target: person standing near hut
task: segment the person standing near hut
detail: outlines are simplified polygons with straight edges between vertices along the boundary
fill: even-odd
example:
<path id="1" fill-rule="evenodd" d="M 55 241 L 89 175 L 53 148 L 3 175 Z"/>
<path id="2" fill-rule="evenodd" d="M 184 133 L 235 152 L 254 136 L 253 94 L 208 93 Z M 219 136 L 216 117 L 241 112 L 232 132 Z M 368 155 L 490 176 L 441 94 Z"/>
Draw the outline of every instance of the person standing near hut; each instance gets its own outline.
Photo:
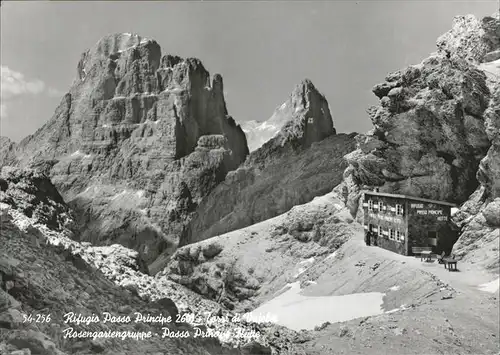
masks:
<path id="1" fill-rule="evenodd" d="M 365 244 L 368 246 L 370 246 L 372 232 L 370 231 L 369 231 L 365 233 Z"/>

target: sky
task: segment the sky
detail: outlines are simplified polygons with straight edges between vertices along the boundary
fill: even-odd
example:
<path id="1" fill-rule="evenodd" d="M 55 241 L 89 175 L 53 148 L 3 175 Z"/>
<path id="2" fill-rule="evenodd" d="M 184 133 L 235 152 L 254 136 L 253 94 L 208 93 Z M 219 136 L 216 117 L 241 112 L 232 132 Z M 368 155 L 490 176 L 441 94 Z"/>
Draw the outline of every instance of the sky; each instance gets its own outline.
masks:
<path id="1" fill-rule="evenodd" d="M 379 102 L 370 90 L 373 86 L 383 81 L 387 74 L 412 64 L 417 64 L 436 50 L 435 43 L 438 36 L 449 30 L 455 15 L 472 14 L 481 17 L 495 13 L 499 1 L 408 0 L 372 1 L 206 1 L 131 1 L 75 1 L 71 2 L 19 1 L 3 1 L 0 10 L 0 39 L 1 91 L 0 134 L 17 141 L 32 133 L 50 119 L 62 97 L 76 77 L 76 68 L 82 52 L 91 47 L 103 36 L 112 33 L 132 32 L 157 41 L 165 54 L 199 58 L 211 74 L 220 73 L 223 77 L 229 114 L 237 121 L 268 119 L 276 108 L 288 98 L 296 84 L 308 77 L 329 102 L 337 132 L 366 132 L 372 127 L 365 109 Z"/>

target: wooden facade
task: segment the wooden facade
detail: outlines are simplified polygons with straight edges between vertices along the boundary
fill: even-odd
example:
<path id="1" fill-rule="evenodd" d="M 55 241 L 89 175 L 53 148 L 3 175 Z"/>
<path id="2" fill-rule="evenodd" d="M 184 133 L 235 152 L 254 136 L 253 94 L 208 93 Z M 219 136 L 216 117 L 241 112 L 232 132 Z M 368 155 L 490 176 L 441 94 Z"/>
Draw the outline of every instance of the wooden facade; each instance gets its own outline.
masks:
<path id="1" fill-rule="evenodd" d="M 450 221 L 452 207 L 457 207 L 451 203 L 403 195 L 383 193 L 372 191 L 363 191 L 363 201 L 364 223 L 365 235 L 371 231 L 370 244 L 404 255 L 412 255 L 412 247 L 432 247 L 434 253 L 440 254 L 444 252 L 449 254 L 459 235 Z"/>

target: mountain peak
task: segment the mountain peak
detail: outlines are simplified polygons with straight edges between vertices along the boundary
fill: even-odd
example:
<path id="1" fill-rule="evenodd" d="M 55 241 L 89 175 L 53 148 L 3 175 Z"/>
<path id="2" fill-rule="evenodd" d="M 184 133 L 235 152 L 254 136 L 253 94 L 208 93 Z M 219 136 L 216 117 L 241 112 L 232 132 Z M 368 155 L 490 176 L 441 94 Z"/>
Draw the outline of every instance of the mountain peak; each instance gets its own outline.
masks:
<path id="1" fill-rule="evenodd" d="M 77 68 L 78 76 L 60 103 L 53 116 L 43 127 L 17 145 L 1 139 L 0 162 L 17 160 L 20 166 L 42 167 L 66 200 L 71 201 L 82 216 L 82 240 L 92 240 L 105 243 L 121 233 L 114 226 L 127 226 L 119 243 L 143 251 L 148 262 L 153 262 L 165 248 L 176 245 L 180 229 L 195 207 L 230 171 L 235 169 L 245 160 L 248 150 L 244 133 L 228 114 L 224 97 L 222 76 L 215 74 L 212 79 L 200 59 L 163 55 L 157 42 L 133 33 L 116 33 L 104 36 L 91 48 L 83 53 Z M 134 240 L 141 233 L 140 242 Z M 145 204 L 150 199 L 155 203 Z"/>
<path id="2" fill-rule="evenodd" d="M 262 122 L 254 121 L 248 121 L 242 124 L 242 126 L 247 136 L 250 151 L 255 151 L 271 140 L 278 140 L 282 146 L 286 141 L 295 140 L 300 137 L 301 144 L 307 147 L 313 142 L 321 140 L 332 134 L 335 134 L 332 118 L 326 98 L 318 91 L 310 79 L 306 78 L 296 85 L 289 97 L 283 104 L 279 106 L 268 120 Z"/>
<path id="3" fill-rule="evenodd" d="M 137 34 L 127 33 L 112 33 L 114 34 L 109 34 L 101 38 L 94 46 L 90 51 L 93 55 L 97 55 L 107 57 L 113 54 L 120 53 L 131 49 L 149 42 L 155 42 L 148 39 Z"/>
<path id="4" fill-rule="evenodd" d="M 301 87 L 311 89 L 316 90 L 315 86 L 309 78 L 304 78 L 297 86 L 297 87 Z"/>
<path id="5" fill-rule="evenodd" d="M 439 53 L 444 54 L 449 57 L 461 58 L 478 63 L 482 63 L 487 55 L 489 53 L 498 51 L 500 44 L 498 40 L 498 28 L 500 28 L 500 21 L 498 15 L 488 16 L 481 19 L 469 14 L 470 15 L 462 15 L 454 17 L 452 29 L 439 37 L 436 43 Z"/>

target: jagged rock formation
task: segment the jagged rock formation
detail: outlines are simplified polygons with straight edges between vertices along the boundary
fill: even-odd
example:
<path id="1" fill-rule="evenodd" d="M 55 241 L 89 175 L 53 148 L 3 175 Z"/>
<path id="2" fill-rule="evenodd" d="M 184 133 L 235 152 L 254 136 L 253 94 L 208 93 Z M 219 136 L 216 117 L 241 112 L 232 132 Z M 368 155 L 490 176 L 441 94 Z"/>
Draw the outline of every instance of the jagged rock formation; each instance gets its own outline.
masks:
<path id="1" fill-rule="evenodd" d="M 251 121 L 243 122 L 241 125 L 246 135 L 250 152 L 254 151 L 276 136 L 281 135 L 284 141 L 288 137 L 293 137 L 293 131 L 305 136 L 302 144 L 306 146 L 315 141 L 320 140 L 329 135 L 335 132 L 331 115 L 329 110 L 328 103 L 323 95 L 318 92 L 310 80 L 306 79 L 298 85 L 297 85 L 287 101 L 277 108 L 271 117 L 267 120 L 262 122 L 256 121 Z M 305 117 L 309 117 L 307 122 L 302 119 Z M 284 144 L 283 140 L 277 142 Z M 312 122 L 315 120 L 319 120 L 319 122 Z M 287 124 L 288 128 L 283 129 Z"/>
<path id="2" fill-rule="evenodd" d="M 162 56 L 160 46 L 154 41 L 130 33 L 105 36 L 94 47 L 83 54 L 77 68 L 77 77 L 70 90 L 63 98 L 53 117 L 34 134 L 21 141 L 15 149 L 16 165 L 42 168 L 77 214 L 81 240 L 101 244 L 117 243 L 138 250 L 150 265 L 163 250 L 175 250 L 182 225 L 187 221 L 199 202 L 232 170 L 242 163 L 248 153 L 244 132 L 228 114 L 223 95 L 222 77 L 216 74 L 210 82 L 210 75 L 199 60 L 168 55 Z"/>
<path id="3" fill-rule="evenodd" d="M 500 45 L 500 39 L 498 24 L 498 13 L 492 16 L 488 16 L 482 19 L 479 19 L 472 15 L 456 16 L 453 21 L 452 29 L 438 38 L 437 45 L 439 51 L 445 54 L 449 53 L 450 57 L 455 57 L 462 58 L 477 64 L 485 62 L 491 62 L 500 59 L 500 53 L 499 49 Z"/>
<path id="4" fill-rule="evenodd" d="M 354 134 L 336 134 L 326 100 L 307 79 L 295 88 L 290 98 L 284 105 L 282 111 L 278 111 L 279 115 L 289 114 L 288 120 L 277 135 L 257 150 L 251 153 L 241 167 L 227 176 L 224 182 L 214 189 L 202 202 L 198 208 L 196 214 L 182 235 L 180 245 L 188 244 L 250 225 L 278 215 L 287 211 L 295 205 L 305 203 L 315 197 L 329 192 L 341 181 L 342 173 L 346 166 L 342 159 L 343 155 L 354 149 Z"/>
<path id="5" fill-rule="evenodd" d="M 348 191 L 348 202 L 352 212 L 356 213 L 360 186 L 380 186 L 380 191 L 418 196 L 461 203 L 477 188 L 476 172 L 491 144 L 484 126 L 485 114 L 491 95 L 486 75 L 475 65 L 484 59 L 486 52 L 494 50 L 499 44 L 498 20 L 489 17 L 477 22 L 468 16 L 456 18 L 454 29 L 438 39 L 439 51 L 419 64 L 388 75 L 385 83 L 377 85 L 372 90 L 380 99 L 380 105 L 369 109 L 369 114 L 375 129 L 359 139 L 357 150 L 346 157 L 350 164 L 345 173 L 345 187 Z"/>

